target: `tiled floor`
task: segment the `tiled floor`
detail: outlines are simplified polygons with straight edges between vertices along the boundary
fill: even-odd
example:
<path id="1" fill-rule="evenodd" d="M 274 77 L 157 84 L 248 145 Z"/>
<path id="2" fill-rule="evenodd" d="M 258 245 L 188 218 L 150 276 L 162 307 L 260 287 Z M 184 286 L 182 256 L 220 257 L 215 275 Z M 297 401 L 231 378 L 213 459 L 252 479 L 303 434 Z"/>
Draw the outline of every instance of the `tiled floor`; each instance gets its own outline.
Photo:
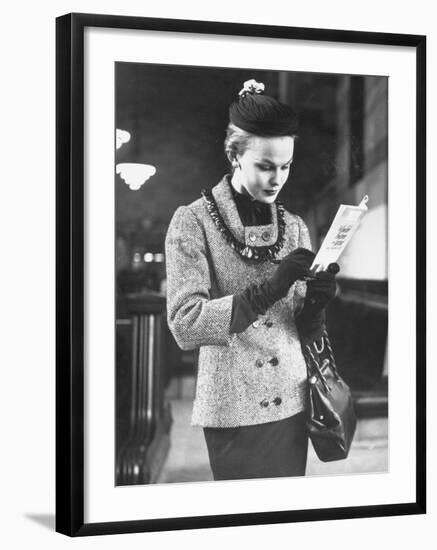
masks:
<path id="1" fill-rule="evenodd" d="M 212 479 L 202 428 L 190 426 L 192 399 L 175 399 L 171 401 L 173 421 L 171 436 L 171 446 L 168 458 L 157 483 L 177 483 L 195 481 L 208 481 Z M 329 463 L 323 463 L 318 459 L 310 445 L 307 467 L 307 475 L 332 475 L 350 473 L 368 473 L 385 472 L 388 468 L 388 423 L 386 418 L 361 419 L 358 423 L 357 430 L 349 456 L 346 460 L 337 461 Z"/>

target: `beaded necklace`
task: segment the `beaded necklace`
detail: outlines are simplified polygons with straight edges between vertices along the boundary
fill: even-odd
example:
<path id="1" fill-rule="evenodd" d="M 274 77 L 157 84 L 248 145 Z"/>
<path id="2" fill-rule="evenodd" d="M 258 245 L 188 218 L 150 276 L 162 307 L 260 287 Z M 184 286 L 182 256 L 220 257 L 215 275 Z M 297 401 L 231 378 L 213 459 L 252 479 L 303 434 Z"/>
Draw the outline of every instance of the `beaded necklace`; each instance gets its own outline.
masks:
<path id="1" fill-rule="evenodd" d="M 264 261 L 274 259 L 283 246 L 285 241 L 284 236 L 285 230 L 284 207 L 281 201 L 276 201 L 278 226 L 278 237 L 276 241 L 273 245 L 262 247 L 258 247 L 247 245 L 238 241 L 230 230 L 226 225 L 219 211 L 211 190 L 202 189 L 201 194 L 206 203 L 207 209 L 215 225 L 228 243 L 238 254 L 244 258 L 256 261 Z"/>

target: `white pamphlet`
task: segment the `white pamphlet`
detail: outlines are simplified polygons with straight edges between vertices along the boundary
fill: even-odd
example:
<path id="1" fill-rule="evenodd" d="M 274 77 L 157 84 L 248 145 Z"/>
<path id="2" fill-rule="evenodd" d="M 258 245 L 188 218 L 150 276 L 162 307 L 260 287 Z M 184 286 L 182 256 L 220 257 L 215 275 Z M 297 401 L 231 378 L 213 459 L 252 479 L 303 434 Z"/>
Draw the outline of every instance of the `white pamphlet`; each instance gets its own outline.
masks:
<path id="1" fill-rule="evenodd" d="M 340 205 L 335 217 L 311 266 L 311 271 L 315 273 L 322 270 L 326 270 L 330 263 L 337 262 L 343 251 L 355 232 L 368 209 L 366 205 L 368 201 L 368 197 L 366 194 L 358 206 L 346 205 Z"/>

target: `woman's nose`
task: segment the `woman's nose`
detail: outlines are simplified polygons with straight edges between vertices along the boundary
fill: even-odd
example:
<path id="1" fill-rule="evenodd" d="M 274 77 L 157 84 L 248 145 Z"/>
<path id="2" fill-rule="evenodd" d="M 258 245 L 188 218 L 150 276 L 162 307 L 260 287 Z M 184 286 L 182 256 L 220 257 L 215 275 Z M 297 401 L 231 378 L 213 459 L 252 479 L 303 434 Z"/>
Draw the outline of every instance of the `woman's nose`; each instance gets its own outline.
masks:
<path id="1" fill-rule="evenodd" d="M 283 182 L 283 177 L 282 179 L 283 174 L 281 173 L 281 169 L 277 169 L 272 172 L 270 180 L 270 184 L 273 186 L 278 186 L 282 184 Z"/>

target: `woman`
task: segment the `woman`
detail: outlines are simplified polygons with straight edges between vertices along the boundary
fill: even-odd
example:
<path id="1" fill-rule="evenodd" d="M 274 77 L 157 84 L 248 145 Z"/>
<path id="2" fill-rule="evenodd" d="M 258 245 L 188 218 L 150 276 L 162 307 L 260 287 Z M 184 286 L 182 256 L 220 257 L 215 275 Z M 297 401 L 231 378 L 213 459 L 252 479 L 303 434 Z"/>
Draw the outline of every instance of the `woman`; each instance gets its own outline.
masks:
<path id="1" fill-rule="evenodd" d="M 191 424 L 203 427 L 214 480 L 305 475 L 308 439 L 305 420 L 307 373 L 300 340 L 319 338 L 324 327 L 324 308 L 335 292 L 334 276 L 323 271 L 307 283 L 313 258 L 308 230 L 301 218 L 288 212 L 276 198 L 287 180 L 293 159 L 297 125 L 296 115 L 290 107 L 264 94 L 264 85 L 252 80 L 246 82 L 238 100 L 230 106 L 225 151 L 232 169 L 211 191 L 202 190 L 202 197 L 187 206 L 180 206 L 173 215 L 166 238 L 167 296 L 168 323 L 178 345 L 185 350 L 200 348 L 197 384 Z"/>

